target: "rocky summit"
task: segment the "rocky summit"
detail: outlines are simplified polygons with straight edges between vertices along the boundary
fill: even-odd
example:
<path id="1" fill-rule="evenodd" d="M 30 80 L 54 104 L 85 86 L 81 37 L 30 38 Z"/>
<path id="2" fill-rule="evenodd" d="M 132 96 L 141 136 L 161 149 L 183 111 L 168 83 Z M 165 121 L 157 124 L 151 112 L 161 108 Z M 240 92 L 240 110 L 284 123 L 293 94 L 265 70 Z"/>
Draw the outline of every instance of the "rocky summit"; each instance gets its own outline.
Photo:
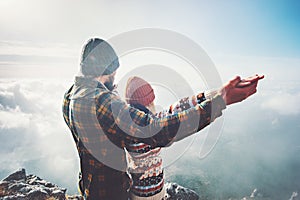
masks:
<path id="1" fill-rule="evenodd" d="M 75 195 L 71 196 L 66 194 L 66 189 L 58 186 L 52 183 L 46 181 L 34 175 L 26 175 L 25 169 L 20 169 L 3 179 L 0 183 L 0 200 L 83 200 L 82 196 Z M 168 200 L 199 200 L 199 196 L 193 191 L 189 189 L 182 187 L 175 183 L 166 183 L 166 189 L 168 196 Z"/>
<path id="2" fill-rule="evenodd" d="M 70 195 L 66 194 L 67 189 L 59 187 L 57 185 L 44 180 L 34 175 L 26 175 L 25 169 L 20 169 L 0 181 L 0 200 L 83 200 L 82 196 L 76 195 Z M 167 195 L 167 200 L 195 200 L 208 199 L 204 197 L 200 198 L 198 194 L 192 190 L 181 186 L 176 183 L 169 183 L 171 182 L 165 184 Z M 263 192 L 255 188 L 251 194 L 251 195 L 240 198 L 230 198 L 227 200 L 269 200 L 273 199 L 264 195 Z M 289 200 L 300 200 L 300 197 L 297 192 L 293 192 Z"/>
<path id="3" fill-rule="evenodd" d="M 0 181 L 0 200 L 53 200 L 78 199 L 78 200 L 83 199 L 77 196 L 69 196 L 71 197 L 66 196 L 66 188 L 61 188 L 54 184 L 46 181 L 34 175 L 26 175 L 25 169 L 20 169 L 7 177 Z"/>

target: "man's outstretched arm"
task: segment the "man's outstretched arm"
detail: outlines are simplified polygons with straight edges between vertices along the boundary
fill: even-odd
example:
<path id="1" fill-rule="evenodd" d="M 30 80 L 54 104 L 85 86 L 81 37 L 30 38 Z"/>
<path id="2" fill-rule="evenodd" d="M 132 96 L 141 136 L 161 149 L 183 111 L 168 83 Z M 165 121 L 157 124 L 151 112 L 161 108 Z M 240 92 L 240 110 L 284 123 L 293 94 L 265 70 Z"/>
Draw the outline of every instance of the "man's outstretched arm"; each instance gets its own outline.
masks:
<path id="1" fill-rule="evenodd" d="M 106 97 L 105 99 L 111 99 L 111 101 L 105 101 L 105 105 L 100 102 L 102 105 L 98 111 L 99 112 L 103 112 L 99 120 L 100 123 L 104 121 L 109 122 L 109 121 L 114 123 L 109 126 L 111 131 L 113 129 L 117 129 L 120 131 L 110 136 L 117 137 L 122 140 L 142 142 L 149 144 L 154 147 L 159 146 L 166 146 L 175 137 L 177 133 L 181 135 L 180 139 L 186 137 L 204 128 L 222 114 L 222 110 L 228 105 L 242 101 L 255 93 L 258 81 L 258 79 L 251 82 L 245 83 L 241 88 L 239 85 L 242 81 L 240 77 L 236 77 L 223 86 L 214 97 L 206 100 L 189 109 L 166 117 L 158 118 L 154 118 L 140 111 L 130 107 L 117 96 Z M 109 129 L 105 133 L 110 134 Z M 102 107 L 105 110 L 101 110 Z"/>
<path id="2" fill-rule="evenodd" d="M 223 94 L 223 97 L 225 94 L 227 90 L 228 92 L 228 83 L 221 88 L 222 89 L 218 89 L 202 92 L 204 93 L 198 93 L 198 94 L 183 98 L 174 103 L 166 109 L 165 109 L 161 111 L 156 114 L 157 117 L 162 117 L 171 115 L 188 109 L 199 104 L 208 99 L 211 99 L 218 94 Z M 241 88 L 249 86 L 252 84 L 256 87 L 259 80 L 263 79 L 265 77 L 262 75 L 263 76 L 257 75 L 250 77 L 241 80 L 238 76 L 229 82 L 229 84 L 234 85 L 238 88 Z M 243 95 L 247 96 L 247 92 L 246 90 Z M 241 91 L 237 91 L 235 92 L 241 93 Z M 251 93 L 251 91 L 248 95 L 248 97 Z M 233 101 L 233 99 L 232 99 L 228 101 Z M 236 81 L 238 83 L 235 85 Z M 253 93 L 252 89 L 248 89 L 251 90 Z M 227 104 L 228 105 L 232 103 Z M 226 85 L 226 90 L 225 88 Z"/>

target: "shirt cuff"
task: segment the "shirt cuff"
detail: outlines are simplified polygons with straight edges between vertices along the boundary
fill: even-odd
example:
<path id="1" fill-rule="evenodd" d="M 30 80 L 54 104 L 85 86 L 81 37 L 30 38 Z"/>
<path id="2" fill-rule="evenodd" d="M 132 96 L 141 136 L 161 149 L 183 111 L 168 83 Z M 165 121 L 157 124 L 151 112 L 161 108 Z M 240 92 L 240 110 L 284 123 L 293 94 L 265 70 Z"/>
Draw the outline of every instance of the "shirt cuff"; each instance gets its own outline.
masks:
<path id="1" fill-rule="evenodd" d="M 200 103 L 200 106 L 207 109 L 207 112 L 209 109 L 210 115 L 210 120 L 211 122 L 222 115 L 222 111 L 226 108 L 226 104 L 220 92 L 216 91 L 217 92 L 210 92 L 208 96 L 204 102 Z"/>

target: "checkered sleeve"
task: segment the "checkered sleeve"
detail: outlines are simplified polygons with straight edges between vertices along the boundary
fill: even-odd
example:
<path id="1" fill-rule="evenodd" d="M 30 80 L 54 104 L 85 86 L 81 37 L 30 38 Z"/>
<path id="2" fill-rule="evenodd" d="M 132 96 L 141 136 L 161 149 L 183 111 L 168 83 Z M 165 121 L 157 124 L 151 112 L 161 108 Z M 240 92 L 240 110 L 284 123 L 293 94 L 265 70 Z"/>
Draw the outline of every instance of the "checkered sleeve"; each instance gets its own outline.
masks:
<path id="1" fill-rule="evenodd" d="M 71 126 L 69 116 L 69 109 L 70 99 L 71 91 L 73 87 L 73 85 L 64 95 L 62 110 L 63 112 L 63 117 L 66 123 L 71 130 Z"/>
<path id="2" fill-rule="evenodd" d="M 141 142 L 146 143 L 154 147 L 162 147 L 168 145 L 178 133 L 182 139 L 204 128 L 218 117 L 222 115 L 222 110 L 225 109 L 225 104 L 223 98 L 219 95 L 217 95 L 211 99 L 202 102 L 185 110 L 166 116 L 159 118 L 154 117 L 127 105 L 126 103 L 121 100 L 118 96 L 111 93 L 107 93 L 98 98 L 98 107 L 97 111 L 98 115 L 98 120 L 102 127 L 109 127 L 105 132 L 111 136 L 120 137 L 115 140 L 131 141 Z M 118 129 L 118 134 L 114 134 L 116 129 Z"/>
<path id="3" fill-rule="evenodd" d="M 70 120 L 70 114 L 69 116 L 70 108 L 70 98 L 73 87 L 73 84 L 69 89 L 64 95 L 62 110 L 63 112 L 63 117 L 72 134 L 74 140 L 76 144 L 77 145 L 78 145 L 79 139 L 77 133 L 74 131 L 73 126 L 72 120 Z M 78 149 L 78 146 L 77 147 Z"/>

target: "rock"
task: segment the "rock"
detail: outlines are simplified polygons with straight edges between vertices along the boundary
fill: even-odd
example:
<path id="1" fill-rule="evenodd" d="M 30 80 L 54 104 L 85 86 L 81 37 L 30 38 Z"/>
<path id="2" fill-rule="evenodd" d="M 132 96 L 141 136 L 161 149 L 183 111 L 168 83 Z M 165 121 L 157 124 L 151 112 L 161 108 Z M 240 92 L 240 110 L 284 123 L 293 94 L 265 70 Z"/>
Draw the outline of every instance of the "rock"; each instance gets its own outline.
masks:
<path id="1" fill-rule="evenodd" d="M 26 176 L 25 169 L 21 169 L 8 176 L 8 177 L 0 181 L 0 200 L 66 200 L 66 188 L 61 188 L 56 185 L 46 181 L 34 175 L 30 175 Z"/>
<path id="2" fill-rule="evenodd" d="M 257 196 L 258 192 L 259 191 L 255 188 L 251 194 L 250 197 L 253 198 Z"/>
<path id="3" fill-rule="evenodd" d="M 21 194 L 16 194 L 18 195 L 10 196 L 6 196 L 2 198 L 0 196 L 0 200 L 29 200 L 26 196 Z"/>
<path id="4" fill-rule="evenodd" d="M 296 200 L 300 199 L 299 195 L 298 197 L 298 192 L 293 192 L 289 200 Z"/>
<path id="5" fill-rule="evenodd" d="M 67 194 L 67 200 L 84 200 L 82 196 L 78 195 L 68 196 Z"/>
<path id="6" fill-rule="evenodd" d="M 270 197 L 264 196 L 263 194 L 259 189 L 255 188 L 252 192 L 250 196 L 246 196 L 241 199 L 243 200 L 271 200 Z"/>
<path id="7" fill-rule="evenodd" d="M 28 197 L 28 199 L 37 200 L 43 199 L 43 200 L 48 198 L 49 196 L 47 192 L 41 188 L 35 188 L 35 189 L 30 191 L 30 192 L 26 194 L 26 197 Z"/>
<path id="8" fill-rule="evenodd" d="M 17 181 L 21 180 L 22 181 L 26 181 L 26 176 L 25 169 L 21 168 L 23 169 L 20 169 L 7 177 L 2 180 L 5 181 Z"/>
<path id="9" fill-rule="evenodd" d="M 9 184 L 8 189 L 10 191 L 17 191 L 21 190 L 27 186 L 26 183 L 18 182 L 13 183 Z"/>
<path id="10" fill-rule="evenodd" d="M 66 195 L 66 188 L 61 188 L 54 184 L 42 179 L 37 176 L 33 175 L 26 175 L 25 169 L 20 169 L 1 181 L 0 182 L 0 200 L 83 200 L 83 197 L 79 195 L 74 195 L 72 196 Z M 167 193 L 168 200 L 199 200 L 199 196 L 192 190 L 182 187 L 175 183 L 166 183 L 165 185 Z"/>
<path id="11" fill-rule="evenodd" d="M 198 197 L 197 193 L 190 189 L 188 189 L 178 185 L 177 183 L 167 183 L 165 184 L 167 195 L 167 199 L 170 200 L 199 200 L 199 195 Z"/>
<path id="12" fill-rule="evenodd" d="M 5 181 L 1 181 L 0 184 L 0 197 L 5 196 L 9 193 L 8 192 L 9 182 Z"/>
<path id="13" fill-rule="evenodd" d="M 56 190 L 52 191 L 52 196 L 57 199 L 66 199 L 66 195 L 65 194 L 66 190 Z"/>

